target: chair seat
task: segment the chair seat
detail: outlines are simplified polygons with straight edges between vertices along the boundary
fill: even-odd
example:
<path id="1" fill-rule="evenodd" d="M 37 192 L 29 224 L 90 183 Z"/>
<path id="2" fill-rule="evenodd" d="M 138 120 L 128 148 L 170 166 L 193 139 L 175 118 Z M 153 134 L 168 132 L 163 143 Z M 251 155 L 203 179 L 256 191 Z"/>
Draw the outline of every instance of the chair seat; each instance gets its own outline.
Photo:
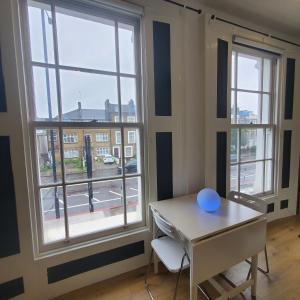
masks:
<path id="1" fill-rule="evenodd" d="M 182 257 L 183 257 L 185 253 L 183 249 L 181 244 L 173 239 L 167 236 L 156 239 L 155 239 L 151 241 L 151 245 L 153 249 L 159 258 L 166 267 L 170 272 L 175 273 L 179 272 L 181 265 Z M 189 267 L 189 262 L 187 258 L 188 257 L 185 257 L 183 265 L 183 269 L 185 269 Z"/>

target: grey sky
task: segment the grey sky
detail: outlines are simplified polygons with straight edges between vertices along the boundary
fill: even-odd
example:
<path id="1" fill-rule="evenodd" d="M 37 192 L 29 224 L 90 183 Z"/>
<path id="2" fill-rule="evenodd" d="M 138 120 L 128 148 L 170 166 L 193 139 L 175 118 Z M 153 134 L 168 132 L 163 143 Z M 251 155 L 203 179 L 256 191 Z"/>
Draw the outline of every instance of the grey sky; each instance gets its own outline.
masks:
<path id="1" fill-rule="evenodd" d="M 56 14 L 58 39 L 59 57 L 61 64 L 76 67 L 96 69 L 107 71 L 116 71 L 115 46 L 115 31 L 114 24 L 110 21 L 95 17 L 91 20 L 68 15 L 65 12 Z M 60 71 L 61 83 L 62 107 L 63 113 L 76 109 L 78 100 L 82 103 L 82 108 L 93 108 L 97 109 L 104 108 L 104 103 L 107 98 L 112 103 L 117 103 L 117 80 L 115 76 L 110 76 L 70 71 Z M 134 59 L 134 34 L 132 25 L 119 24 L 120 69 L 122 73 L 134 74 L 135 70 Z M 41 17 L 41 9 L 34 7 L 29 7 L 29 15 L 32 57 L 33 61 L 45 62 L 42 34 Z M 37 115 L 41 118 L 47 118 L 48 114 L 45 73 L 42 68 L 38 67 L 34 69 L 34 80 L 36 104 Z M 121 97 L 122 103 L 127 104 L 130 99 L 136 100 L 135 79 L 121 78 Z M 54 63 L 54 56 L 52 27 L 46 16 L 46 29 L 48 60 L 49 63 Z M 55 76 L 55 72 L 50 69 L 50 80 L 52 107 L 52 112 L 53 116 L 57 116 L 57 102 Z M 51 18 L 51 11 L 46 12 Z"/>

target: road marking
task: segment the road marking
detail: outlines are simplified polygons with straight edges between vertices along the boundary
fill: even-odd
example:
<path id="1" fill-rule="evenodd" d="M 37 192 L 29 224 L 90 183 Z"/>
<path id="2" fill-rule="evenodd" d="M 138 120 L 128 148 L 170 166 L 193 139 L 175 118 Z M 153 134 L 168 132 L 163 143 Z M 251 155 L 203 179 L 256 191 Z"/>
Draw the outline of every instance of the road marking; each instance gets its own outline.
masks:
<path id="1" fill-rule="evenodd" d="M 112 201 L 121 200 L 121 198 L 115 198 L 111 199 L 101 200 L 94 198 L 92 198 L 99 202 L 96 203 L 101 203 L 108 202 Z M 88 203 L 82 203 L 84 204 L 80 204 L 71 206 L 67 206 L 68 209 L 80 207 L 87 206 L 90 204 Z M 56 209 L 52 209 L 48 210 L 44 210 L 43 212 L 45 213 L 50 212 L 54 212 L 55 210 Z M 131 196 L 127 196 L 127 198 L 131 198 L 139 196 L 137 195 L 133 195 Z M 60 208 L 60 210 L 62 210 L 65 208 Z M 73 196 L 75 196 L 74 194 Z"/>
<path id="2" fill-rule="evenodd" d="M 98 199 L 94 197 L 93 196 L 93 201 L 94 199 L 96 203 L 98 203 L 102 201 Z"/>
<path id="3" fill-rule="evenodd" d="M 59 202 L 62 204 L 64 204 L 63 200 L 59 199 Z"/>
<path id="4" fill-rule="evenodd" d="M 118 193 L 113 191 L 109 191 L 110 193 L 120 196 L 122 195 Z"/>
<path id="5" fill-rule="evenodd" d="M 136 191 L 137 191 L 139 190 L 131 187 L 130 189 Z"/>

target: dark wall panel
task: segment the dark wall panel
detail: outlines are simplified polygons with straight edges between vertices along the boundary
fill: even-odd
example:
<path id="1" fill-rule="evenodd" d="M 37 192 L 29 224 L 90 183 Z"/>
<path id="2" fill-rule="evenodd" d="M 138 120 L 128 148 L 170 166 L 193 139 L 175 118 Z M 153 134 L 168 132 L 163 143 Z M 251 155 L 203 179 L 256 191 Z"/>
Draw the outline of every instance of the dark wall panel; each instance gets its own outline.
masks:
<path id="1" fill-rule="evenodd" d="M 292 119 L 293 117 L 293 107 L 294 89 L 295 69 L 295 59 L 289 58 L 287 59 L 286 74 L 286 82 L 285 101 L 285 119 Z"/>
<path id="2" fill-rule="evenodd" d="M 289 187 L 290 173 L 290 163 L 291 151 L 291 147 L 292 131 L 290 130 L 286 130 L 284 131 L 283 148 L 283 153 L 282 172 L 282 182 L 281 187 L 283 188 L 287 188 Z"/>
<path id="3" fill-rule="evenodd" d="M 5 112 L 7 111 L 6 98 L 5 91 L 4 78 L 3 73 L 2 64 L 1 49 L 0 51 L 0 112 Z"/>
<path id="4" fill-rule="evenodd" d="M 155 97 L 155 114 L 158 116 L 172 116 L 171 93 L 171 60 L 170 37 L 170 24 L 156 21 L 153 21 L 153 40 L 154 62 L 154 75 Z"/>
<path id="5" fill-rule="evenodd" d="M 271 213 L 274 212 L 275 207 L 274 204 L 275 203 L 269 203 L 267 206 L 267 213 Z"/>
<path id="6" fill-rule="evenodd" d="M 1 136 L 0 139 L 0 258 L 20 253 L 19 242 L 19 237 L 17 220 L 16 205 L 15 193 L 13 175 L 11 163 L 10 148 L 10 144 L 9 137 L 5 136 Z"/>
<path id="7" fill-rule="evenodd" d="M 172 147 L 172 132 L 156 132 L 156 150 L 157 172 L 157 194 L 158 200 L 162 200 L 166 199 L 173 198 L 173 170 Z"/>
<path id="8" fill-rule="evenodd" d="M 217 181 L 216 183 L 217 191 L 221 197 L 225 197 L 227 196 L 226 189 L 226 168 L 227 148 L 227 133 L 225 132 L 217 132 L 217 152 L 216 150 L 217 155 L 216 160 L 217 162 L 216 167 Z"/>
<path id="9" fill-rule="evenodd" d="M 286 200 L 281 200 L 280 205 L 280 209 L 284 209 L 288 208 L 288 203 L 289 203 L 288 199 L 284 199 Z"/>
<path id="10" fill-rule="evenodd" d="M 76 275 L 98 268 L 136 256 L 144 254 L 144 241 L 137 242 L 120 247 L 100 253 L 89 256 L 51 267 L 47 269 L 48 277 L 48 283 L 53 283 Z"/>
<path id="11" fill-rule="evenodd" d="M 217 64 L 217 118 L 227 118 L 227 94 L 228 74 L 228 42 L 225 41 L 218 38 Z"/>
<path id="12" fill-rule="evenodd" d="M 23 293 L 24 293 L 24 289 L 23 278 L 21 277 L 7 282 L 1 283 L 0 284 L 0 299 L 3 300 L 12 298 Z"/>

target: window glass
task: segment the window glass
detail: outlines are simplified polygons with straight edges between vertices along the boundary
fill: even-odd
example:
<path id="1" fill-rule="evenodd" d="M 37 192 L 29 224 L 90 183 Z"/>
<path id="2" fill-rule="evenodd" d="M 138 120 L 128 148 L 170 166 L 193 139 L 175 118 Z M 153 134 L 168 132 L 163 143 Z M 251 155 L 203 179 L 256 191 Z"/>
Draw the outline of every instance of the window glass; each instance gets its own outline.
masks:
<path id="1" fill-rule="evenodd" d="M 115 30 L 114 21 L 81 13 L 66 9 L 58 8 L 56 15 L 59 59 L 62 65 L 93 69 L 97 69 L 107 71 L 116 71 L 115 44 Z"/>
<path id="2" fill-rule="evenodd" d="M 61 7 L 53 0 L 39 2 L 28 0 L 31 59 L 28 63 L 31 65 L 33 78 L 27 78 L 29 86 L 33 86 L 33 96 L 28 90 L 28 117 L 30 137 L 34 137 L 35 151 L 32 151 L 32 159 L 37 165 L 31 169 L 36 170 L 35 188 L 37 197 L 35 205 L 42 227 L 37 231 L 42 234 L 37 238 L 42 251 L 64 246 L 66 242 L 73 243 L 95 237 L 95 233 L 100 237 L 132 229 L 131 224 L 143 222 L 143 191 L 142 154 L 140 141 L 144 128 L 139 112 L 141 105 L 139 93 L 142 89 L 138 70 L 140 70 L 139 38 L 139 17 L 114 12 L 89 3 L 79 8 L 76 3 L 69 6 L 68 1 Z"/>

